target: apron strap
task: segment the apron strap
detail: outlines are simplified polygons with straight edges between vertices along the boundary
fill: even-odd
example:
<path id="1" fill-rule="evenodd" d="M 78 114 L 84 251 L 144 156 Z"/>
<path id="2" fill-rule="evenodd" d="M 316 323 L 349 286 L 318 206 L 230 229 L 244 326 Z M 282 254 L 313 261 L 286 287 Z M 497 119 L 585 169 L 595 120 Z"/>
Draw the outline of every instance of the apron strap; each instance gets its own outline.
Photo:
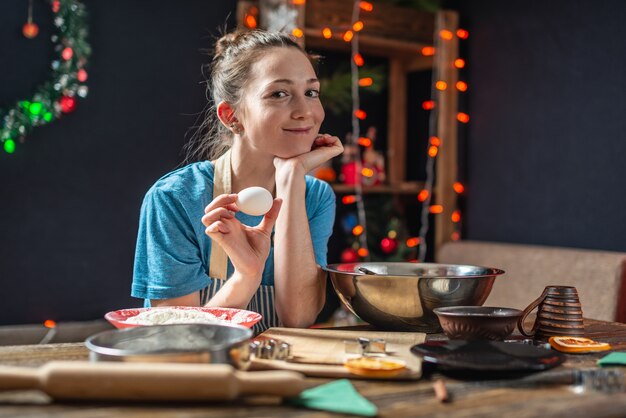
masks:
<path id="1" fill-rule="evenodd" d="M 232 189 L 231 186 L 231 151 L 229 150 L 214 162 L 214 172 L 213 199 L 222 194 L 230 194 Z M 209 265 L 209 276 L 215 279 L 226 280 L 227 276 L 228 257 L 226 253 L 220 245 L 214 240 L 211 241 L 211 249 Z"/>

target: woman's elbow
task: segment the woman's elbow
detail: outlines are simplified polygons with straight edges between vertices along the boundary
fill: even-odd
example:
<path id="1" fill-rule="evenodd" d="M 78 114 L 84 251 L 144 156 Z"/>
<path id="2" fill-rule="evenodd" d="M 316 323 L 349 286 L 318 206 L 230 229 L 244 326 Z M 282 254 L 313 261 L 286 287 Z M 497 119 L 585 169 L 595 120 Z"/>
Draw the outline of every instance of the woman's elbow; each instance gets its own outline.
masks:
<path id="1" fill-rule="evenodd" d="M 283 326 L 289 328 L 307 328 L 315 323 L 315 318 L 296 318 L 292 316 L 288 316 L 288 317 L 282 320 Z"/>

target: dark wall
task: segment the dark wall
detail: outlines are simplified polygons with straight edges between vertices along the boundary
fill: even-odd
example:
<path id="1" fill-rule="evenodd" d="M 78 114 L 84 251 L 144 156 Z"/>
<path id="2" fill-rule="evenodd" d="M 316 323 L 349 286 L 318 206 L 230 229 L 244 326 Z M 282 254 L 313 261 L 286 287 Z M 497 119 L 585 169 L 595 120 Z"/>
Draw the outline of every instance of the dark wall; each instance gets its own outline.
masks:
<path id="1" fill-rule="evenodd" d="M 235 1 L 189 0 L 165 3 L 143 0 L 87 1 L 93 56 L 88 67 L 90 92 L 74 113 L 46 127 L 36 129 L 12 156 L 0 151 L 0 282 L 2 289 L 0 324 L 41 322 L 46 319 L 73 320 L 100 318 L 105 311 L 142 303 L 129 297 L 139 207 L 144 193 L 159 176 L 179 165 L 185 133 L 205 104 L 200 66 L 208 60 L 200 51 L 209 46 L 218 26 L 235 10 Z M 466 238 L 626 251 L 626 182 L 625 99 L 626 3 L 618 0 L 526 1 L 463 0 L 456 5 L 471 36 L 465 44 L 468 69 L 463 75 L 471 87 L 462 104 L 473 118 L 461 131 L 466 158 L 461 165 L 467 189 L 464 231 Z M 5 0 L 0 18 L 0 106 L 28 95 L 46 76 L 51 54 L 48 38 L 52 30 L 51 15 L 41 0 L 34 0 L 34 14 L 42 32 L 34 42 L 23 39 L 19 30 L 25 19 L 27 3 L 21 0 Z"/>
<path id="2" fill-rule="evenodd" d="M 105 1 L 84 1 L 88 9 L 93 56 L 87 68 L 89 96 L 79 102 L 75 112 L 52 124 L 35 130 L 13 155 L 0 152 L 0 279 L 2 290 L 0 324 L 41 322 L 46 319 L 77 320 L 100 318 L 106 311 L 142 304 L 129 297 L 139 209 L 144 193 L 156 179 L 179 164 L 186 131 L 196 120 L 194 114 L 204 110 L 205 97 L 201 65 L 209 60 L 201 51 L 211 45 L 213 37 L 235 9 L 235 1 L 188 0 L 176 2 L 110 0 Z M 35 21 L 42 28 L 39 37 L 31 41 L 22 38 L 20 29 L 26 18 L 27 2 L 20 0 L 4 0 L 0 17 L 0 105 L 7 105 L 20 98 L 25 99 L 46 76 L 52 53 L 48 40 L 52 30 L 51 15 L 44 1 L 34 0 Z M 233 15 L 227 21 L 233 26 Z"/>
<path id="3" fill-rule="evenodd" d="M 626 25 L 626 2 L 619 0 L 596 1 L 586 0 L 518 1 L 466 0 L 457 2 L 462 18 L 462 24 L 470 30 L 467 46 L 468 69 L 464 75 L 469 85 L 467 108 L 472 118 L 465 131 L 467 135 L 465 238 L 474 239 L 626 251 Z"/>

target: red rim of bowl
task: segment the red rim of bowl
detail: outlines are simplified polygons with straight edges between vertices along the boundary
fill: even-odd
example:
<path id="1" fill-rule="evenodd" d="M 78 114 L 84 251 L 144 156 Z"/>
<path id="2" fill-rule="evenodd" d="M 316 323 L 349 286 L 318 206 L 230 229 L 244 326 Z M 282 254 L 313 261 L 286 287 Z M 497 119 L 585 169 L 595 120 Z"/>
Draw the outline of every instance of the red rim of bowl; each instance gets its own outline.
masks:
<path id="1" fill-rule="evenodd" d="M 226 321 L 230 321 L 236 314 L 245 313 L 245 320 L 240 322 L 232 322 L 232 324 L 250 328 L 262 319 L 262 315 L 256 312 L 233 308 L 205 307 L 171 306 L 167 308 L 172 308 L 186 310 L 195 310 L 210 313 L 218 317 L 225 315 Z M 137 327 L 146 325 L 134 324 L 130 324 L 125 322 L 128 318 L 133 317 L 143 312 L 154 308 L 136 308 L 122 309 L 105 313 L 104 318 L 117 328 L 120 329 Z"/>

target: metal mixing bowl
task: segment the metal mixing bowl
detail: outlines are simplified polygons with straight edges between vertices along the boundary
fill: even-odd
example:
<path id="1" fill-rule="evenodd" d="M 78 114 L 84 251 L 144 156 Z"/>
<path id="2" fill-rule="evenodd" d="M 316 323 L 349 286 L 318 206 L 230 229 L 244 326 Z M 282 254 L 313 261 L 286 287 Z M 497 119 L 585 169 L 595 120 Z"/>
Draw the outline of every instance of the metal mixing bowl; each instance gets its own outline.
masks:
<path id="1" fill-rule="evenodd" d="M 106 331 L 93 335 L 86 339 L 85 344 L 90 351 L 90 360 L 95 361 L 156 362 L 184 362 L 229 364 L 239 369 L 247 369 L 250 363 L 250 347 L 247 340 L 252 336 L 252 331 L 248 328 L 236 325 L 210 324 L 174 324 L 168 325 L 146 326 Z"/>
<path id="2" fill-rule="evenodd" d="M 495 277 L 505 272 L 500 269 L 468 265 L 398 262 L 394 263 L 376 262 L 332 264 L 323 268 L 329 273 L 334 289 L 345 306 L 353 313 L 365 321 L 381 329 L 404 331 L 415 331 L 431 333 L 440 332 L 441 328 L 433 309 L 448 306 L 481 306 L 490 293 Z"/>

